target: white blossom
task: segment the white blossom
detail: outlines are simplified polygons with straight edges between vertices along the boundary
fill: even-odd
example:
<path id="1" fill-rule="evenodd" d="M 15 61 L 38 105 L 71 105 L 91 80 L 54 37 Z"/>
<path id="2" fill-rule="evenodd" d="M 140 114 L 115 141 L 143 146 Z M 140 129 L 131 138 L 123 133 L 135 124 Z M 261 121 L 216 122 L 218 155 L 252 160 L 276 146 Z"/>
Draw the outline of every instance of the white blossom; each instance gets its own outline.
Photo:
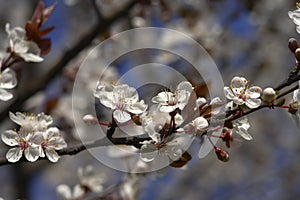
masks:
<path id="1" fill-rule="evenodd" d="M 26 32 L 23 28 L 19 27 L 15 27 L 11 29 L 9 24 L 6 24 L 5 28 L 8 35 L 9 43 L 11 52 L 12 52 L 17 55 L 25 61 L 28 62 L 40 62 L 44 60 L 41 56 L 40 58 L 40 50 L 37 44 L 31 41 L 26 40 Z"/>
<path id="2" fill-rule="evenodd" d="M 230 100 L 233 100 L 234 104 L 241 105 L 245 104 L 248 108 L 255 108 L 261 105 L 261 99 L 259 99 L 260 95 L 261 95 L 262 89 L 261 88 L 257 86 L 253 86 L 249 87 L 249 81 L 248 81 L 243 77 L 234 77 L 231 82 L 231 83 L 230 87 L 224 87 L 224 90 L 226 98 Z"/>
<path id="3" fill-rule="evenodd" d="M 57 195 L 60 200 L 78 200 L 83 199 L 87 192 L 90 192 L 99 193 L 103 191 L 103 183 L 105 182 L 106 178 L 104 174 L 95 172 L 93 167 L 89 165 L 84 168 L 80 167 L 77 172 L 79 179 L 79 183 L 74 186 L 73 190 L 67 185 L 63 184 L 59 185 L 56 189 Z"/>
<path id="4" fill-rule="evenodd" d="M 157 96 L 153 97 L 152 100 L 153 103 L 158 103 L 160 107 L 160 111 L 169 113 L 173 111 L 178 108 L 178 109 L 183 110 L 183 109 L 187 104 L 189 100 L 191 94 L 193 90 L 193 88 L 191 84 L 187 81 L 183 81 L 178 85 L 176 90 L 174 91 L 176 92 L 170 92 L 166 91 L 158 93 Z"/>
<path id="5" fill-rule="evenodd" d="M 246 116 L 244 117 L 243 117 L 237 120 L 233 121 L 233 127 L 232 132 L 237 134 L 239 135 L 246 140 L 251 140 L 253 139 L 251 135 L 248 132 L 249 127 L 250 129 L 250 125 Z"/>
<path id="6" fill-rule="evenodd" d="M 56 190 L 57 196 L 59 200 L 78 200 L 82 198 L 85 193 L 85 190 L 78 184 L 74 186 L 73 190 L 67 185 L 63 184 L 61 184 L 57 186 Z"/>
<path id="7" fill-rule="evenodd" d="M 184 132 L 190 134 L 197 136 L 201 136 L 204 132 L 208 130 L 209 124 L 207 120 L 203 117 L 199 116 L 201 117 L 198 117 L 188 124 L 184 126 Z"/>
<path id="8" fill-rule="evenodd" d="M 52 162 L 58 162 L 59 156 L 55 150 L 59 150 L 65 148 L 67 145 L 63 138 L 56 127 L 48 127 L 53 121 L 51 116 L 41 113 L 37 115 L 33 114 L 28 115 L 18 112 L 14 114 L 10 112 L 9 115 L 12 121 L 21 126 L 19 131 L 8 130 L 4 132 L 1 136 L 4 143 L 10 146 L 18 146 L 11 149 L 7 152 L 6 156 L 9 162 L 17 162 L 21 157 L 24 151 L 25 156 L 30 162 L 36 161 L 40 157 L 46 157 Z"/>
<path id="9" fill-rule="evenodd" d="M 24 129 L 22 128 L 17 132 L 12 130 L 8 130 L 1 134 L 1 138 L 4 143 L 10 146 L 15 147 L 13 148 L 12 148 L 7 152 L 6 157 L 9 162 L 15 162 L 19 161 L 22 156 L 23 152 L 25 156 L 28 161 L 32 162 L 36 161 L 39 157 L 40 155 L 39 146 L 41 143 L 43 139 L 42 133 L 40 132 L 28 132 Z"/>
<path id="10" fill-rule="evenodd" d="M 139 97 L 137 92 L 136 89 L 125 84 L 117 85 L 108 84 L 110 85 L 104 85 L 99 82 L 97 86 L 97 88 L 94 94 L 95 96 L 99 98 L 100 102 L 105 106 L 112 109 L 113 111 L 113 116 L 116 121 L 121 123 L 125 123 L 131 119 L 131 113 L 134 114 L 140 114 L 147 110 L 147 106 L 143 100 L 139 101 Z"/>
<path id="11" fill-rule="evenodd" d="M 10 111 L 9 116 L 11 120 L 25 129 L 29 131 L 45 131 L 48 127 L 53 121 L 52 117 L 49 115 L 45 115 L 44 113 L 40 113 L 36 115 L 34 114 L 25 114 L 20 112 L 16 112 L 16 114 L 14 114 L 11 112 Z"/>
<path id="12" fill-rule="evenodd" d="M 7 101 L 13 98 L 13 94 L 12 94 L 6 90 L 8 89 L 11 89 L 15 87 L 17 85 L 17 81 L 15 72 L 10 69 L 11 68 L 6 68 L 4 71 L 0 72 L 0 100 L 5 101 Z"/>
<path id="13" fill-rule="evenodd" d="M 292 20 L 296 26 L 296 30 L 300 35 L 300 9 L 298 9 L 294 11 L 290 11 L 289 10 L 288 15 Z"/>
<path id="14" fill-rule="evenodd" d="M 51 162 L 57 162 L 60 157 L 57 153 L 56 150 L 60 150 L 67 147 L 67 144 L 57 128 L 56 127 L 52 127 L 43 132 L 43 141 L 41 144 L 40 153 L 40 157 L 45 157 L 45 154 Z"/>
<path id="15" fill-rule="evenodd" d="M 151 121 L 146 125 L 145 129 L 152 141 L 144 141 L 141 150 L 141 159 L 146 162 L 150 162 L 158 158 L 158 160 L 164 159 L 165 161 L 167 158 L 167 162 L 174 161 L 178 160 L 189 145 L 191 141 L 191 136 L 187 134 L 183 133 L 171 133 L 171 135 L 165 135 L 169 133 L 167 132 L 165 133 L 160 131 L 165 130 L 165 125 L 169 126 L 168 122 L 170 121 L 168 113 L 164 113 L 159 111 L 153 113 L 152 117 L 152 121 Z M 175 118 L 175 124 L 178 123 L 179 126 L 182 121 L 182 117 L 176 117 Z M 176 118 L 180 121 L 176 123 Z"/>

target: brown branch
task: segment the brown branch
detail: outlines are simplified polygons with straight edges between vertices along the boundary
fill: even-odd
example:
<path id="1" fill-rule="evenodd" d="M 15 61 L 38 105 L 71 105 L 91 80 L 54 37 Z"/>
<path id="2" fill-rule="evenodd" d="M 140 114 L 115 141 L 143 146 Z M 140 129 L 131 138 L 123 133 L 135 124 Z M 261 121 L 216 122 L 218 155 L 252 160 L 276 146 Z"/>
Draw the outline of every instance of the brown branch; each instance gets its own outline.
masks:
<path id="1" fill-rule="evenodd" d="M 146 138 L 131 137 L 113 138 L 109 139 L 106 137 L 101 139 L 93 141 L 88 142 L 84 144 L 80 144 L 65 148 L 66 149 L 59 150 L 57 151 L 58 155 L 62 156 L 67 155 L 75 155 L 85 150 L 97 147 L 115 145 L 128 145 L 133 146 L 137 148 L 141 148 L 142 145 L 141 142 L 152 139 L 148 137 Z M 15 164 L 14 163 L 8 162 L 6 158 L 1 158 L 0 161 L 0 166 L 11 164 Z M 22 159 L 16 163 L 25 162 L 29 162 L 23 156 Z M 39 158 L 38 161 L 48 159 L 46 158 Z"/>
<path id="2" fill-rule="evenodd" d="M 36 84 L 27 91 L 22 93 L 16 98 L 14 102 L 4 109 L 0 114 L 0 123 L 8 116 L 8 111 L 16 112 L 21 110 L 24 103 L 27 100 L 35 94 L 46 87 L 49 82 L 55 78 L 57 74 L 59 74 L 70 61 L 75 57 L 84 49 L 89 46 L 92 42 L 99 34 L 103 32 L 113 24 L 113 23 L 127 15 L 128 13 L 135 4 L 138 3 L 138 0 L 131 0 L 121 11 L 117 11 L 115 15 L 114 15 L 108 19 L 100 20 L 98 22 L 91 30 L 87 31 L 87 34 L 80 39 L 74 46 L 67 50 L 58 63 L 53 66 L 49 71 L 39 78 L 39 83 Z"/>

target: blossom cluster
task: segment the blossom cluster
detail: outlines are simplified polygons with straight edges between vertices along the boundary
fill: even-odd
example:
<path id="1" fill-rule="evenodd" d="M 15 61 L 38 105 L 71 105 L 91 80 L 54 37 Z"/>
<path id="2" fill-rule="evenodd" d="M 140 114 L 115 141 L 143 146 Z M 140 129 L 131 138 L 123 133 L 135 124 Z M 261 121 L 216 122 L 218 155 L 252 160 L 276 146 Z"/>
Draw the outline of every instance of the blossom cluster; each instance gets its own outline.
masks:
<path id="1" fill-rule="evenodd" d="M 221 139 L 229 147 L 234 138 L 233 133 L 238 135 L 246 140 L 251 140 L 252 136 L 248 132 L 250 125 L 246 116 L 242 117 L 242 113 L 251 109 L 257 108 L 263 104 L 272 105 L 276 96 L 270 88 L 263 90 L 257 86 L 252 86 L 248 80 L 243 77 L 234 77 L 229 87 L 224 87 L 224 93 L 228 101 L 222 100 L 218 96 L 210 100 L 196 94 L 194 86 L 187 81 L 180 82 L 174 91 L 167 89 L 159 93 L 152 98 L 152 106 L 146 105 L 143 100 L 139 100 L 139 95 L 135 89 L 126 84 L 114 84 L 98 82 L 94 95 L 98 98 L 101 104 L 112 110 L 112 121 L 117 123 L 111 123 L 121 127 L 125 124 L 133 124 L 139 131 L 132 130 L 131 136 L 146 135 L 145 139 L 140 144 L 140 157 L 143 161 L 151 163 L 168 163 L 172 166 L 177 166 L 178 162 L 181 162 L 180 167 L 186 164 L 189 159 L 182 163 L 183 157 L 189 155 L 187 151 L 192 143 L 194 139 L 199 139 L 201 144 L 199 156 L 201 158 L 207 155 L 210 150 L 214 149 L 219 159 L 223 161 L 228 161 L 228 153 L 215 145 L 217 139 Z M 92 119 L 94 123 L 96 119 L 90 116 L 83 119 L 87 122 Z M 216 123 L 216 121 L 220 121 L 223 123 Z M 238 119 L 233 119 L 239 115 Z M 140 127 L 143 130 L 141 134 Z M 218 120 L 223 117 L 223 120 Z"/>
<path id="2" fill-rule="evenodd" d="M 56 151 L 68 147 L 60 132 L 58 128 L 54 127 L 49 127 L 53 121 L 52 117 L 43 113 L 37 115 L 31 114 L 25 114 L 18 112 L 16 114 L 10 113 L 10 119 L 18 125 L 20 126 L 19 130 L 7 130 L 2 133 L 1 136 L 2 141 L 6 144 L 13 147 L 7 152 L 6 157 L 9 162 L 16 162 L 20 160 L 23 154 L 28 161 L 32 162 L 36 161 L 40 157 L 46 157 L 52 162 L 57 162 L 60 157 Z"/>

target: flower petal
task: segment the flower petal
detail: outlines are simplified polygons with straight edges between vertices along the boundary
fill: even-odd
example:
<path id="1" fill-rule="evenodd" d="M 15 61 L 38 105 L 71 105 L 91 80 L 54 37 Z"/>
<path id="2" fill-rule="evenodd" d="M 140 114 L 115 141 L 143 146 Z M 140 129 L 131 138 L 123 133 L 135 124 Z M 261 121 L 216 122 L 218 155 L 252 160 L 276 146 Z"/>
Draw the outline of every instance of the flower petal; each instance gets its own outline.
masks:
<path id="1" fill-rule="evenodd" d="M 113 116 L 115 120 L 121 123 L 124 123 L 129 121 L 130 119 L 131 121 L 131 117 L 130 114 L 124 111 L 119 110 L 115 110 L 113 113 Z"/>
<path id="2" fill-rule="evenodd" d="M 8 161 L 13 163 L 19 161 L 22 156 L 23 151 L 18 147 L 16 147 L 11 149 L 7 152 L 6 157 Z"/>
<path id="3" fill-rule="evenodd" d="M 224 93 L 226 98 L 230 100 L 233 100 L 231 99 L 235 98 L 236 95 L 235 95 L 229 87 L 224 87 Z"/>
<path id="4" fill-rule="evenodd" d="M 5 131 L 2 135 L 1 133 L 1 138 L 4 143 L 10 146 L 17 146 L 19 143 L 19 137 L 18 133 L 14 132 L 16 131 L 10 130 Z"/>
<path id="5" fill-rule="evenodd" d="M 253 109 L 251 108 L 256 108 L 260 106 L 261 104 L 261 100 L 259 99 L 254 99 L 250 98 L 252 99 L 247 99 L 245 103 L 247 107 Z"/>
<path id="6" fill-rule="evenodd" d="M 45 151 L 45 153 L 47 157 L 49 160 L 49 161 L 53 162 L 57 162 L 58 161 L 60 157 L 54 149 L 50 149 L 46 148 Z"/>
<path id="7" fill-rule="evenodd" d="M 40 156 L 40 151 L 38 147 L 34 147 L 30 146 L 29 147 L 25 149 L 24 153 L 27 160 L 31 162 L 33 162 L 37 160 Z"/>
<path id="8" fill-rule="evenodd" d="M 6 89 L 10 89 L 14 88 L 17 84 L 17 81 L 15 72 L 9 68 L 6 68 L 2 73 L 1 71 L 0 82 L 0 87 Z"/>
<path id="9" fill-rule="evenodd" d="M 5 101 L 7 101 L 13 98 L 13 94 L 9 92 L 8 93 L 5 89 L 1 89 L 0 87 L 0 100 Z"/>
<path id="10" fill-rule="evenodd" d="M 250 87 L 248 91 L 248 94 L 250 98 L 259 98 L 261 96 L 262 90 L 261 88 L 257 86 L 252 86 L 254 87 Z"/>

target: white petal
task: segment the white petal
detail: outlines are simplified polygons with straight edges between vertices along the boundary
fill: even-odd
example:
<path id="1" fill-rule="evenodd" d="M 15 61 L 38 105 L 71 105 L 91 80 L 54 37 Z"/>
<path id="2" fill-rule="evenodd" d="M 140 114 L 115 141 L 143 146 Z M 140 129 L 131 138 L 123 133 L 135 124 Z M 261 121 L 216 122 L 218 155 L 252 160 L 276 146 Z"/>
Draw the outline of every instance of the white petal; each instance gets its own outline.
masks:
<path id="1" fill-rule="evenodd" d="M 129 115 L 127 112 L 119 110 L 115 110 L 113 113 L 113 116 L 115 120 L 121 123 L 124 123 L 130 121 L 128 120 L 132 120 L 131 119 L 130 113 Z"/>
<path id="2" fill-rule="evenodd" d="M 246 140 L 252 140 L 253 138 L 247 131 L 247 130 L 242 127 L 241 128 L 240 127 L 238 131 L 235 132 L 238 134 Z"/>
<path id="3" fill-rule="evenodd" d="M 202 97 L 199 97 L 196 101 L 197 108 L 198 107 L 202 106 L 207 103 L 206 99 Z M 224 88 L 224 90 L 225 90 L 225 89 Z"/>
<path id="4" fill-rule="evenodd" d="M 139 102 L 133 103 L 128 106 L 127 109 L 130 112 L 134 114 L 140 114 L 144 112 L 144 110 L 145 112 L 148 106 L 145 104 L 143 100 L 142 100 Z"/>
<path id="5" fill-rule="evenodd" d="M 181 82 L 177 87 L 177 90 L 185 90 L 190 93 L 193 91 L 193 88 L 190 82 L 186 81 Z"/>
<path id="6" fill-rule="evenodd" d="M 30 142 L 34 144 L 34 145 L 38 145 L 42 144 L 43 140 L 44 140 L 43 133 L 44 132 L 34 132 L 30 138 Z"/>
<path id="7" fill-rule="evenodd" d="M 253 109 L 251 108 L 256 108 L 260 106 L 261 104 L 261 100 L 259 99 L 247 99 L 245 103 L 247 107 Z"/>
<path id="8" fill-rule="evenodd" d="M 15 131 L 11 130 L 9 130 L 5 131 L 5 132 L 1 134 L 1 138 L 4 143 L 10 146 L 17 146 L 19 143 L 19 136 Z"/>
<path id="9" fill-rule="evenodd" d="M 72 197 L 72 193 L 70 187 L 64 184 L 60 184 L 62 185 L 58 185 L 56 189 L 56 192 L 59 200 L 70 200 Z"/>
<path id="10" fill-rule="evenodd" d="M 15 72 L 9 68 L 6 68 L 0 75 L 0 87 L 6 89 L 10 89 L 14 88 L 17 84 L 17 81 Z"/>
<path id="11" fill-rule="evenodd" d="M 37 160 L 40 156 L 40 152 L 38 147 L 34 147 L 30 146 L 29 147 L 25 149 L 24 154 L 27 160 L 31 162 L 33 162 Z"/>
<path id="12" fill-rule="evenodd" d="M 169 113 L 174 111 L 177 107 L 178 106 L 162 106 L 158 109 L 162 112 Z"/>
<path id="13" fill-rule="evenodd" d="M 234 88 L 245 88 L 248 81 L 243 77 L 237 77 L 237 76 L 233 78 L 231 82 L 231 86 Z"/>
<path id="14" fill-rule="evenodd" d="M 81 198 L 85 193 L 84 187 L 83 189 L 79 184 L 78 184 L 74 186 L 74 190 L 73 197 L 75 199 L 81 199 Z"/>
<path id="15" fill-rule="evenodd" d="M 9 162 L 14 162 L 12 163 L 19 161 L 22 156 L 23 151 L 18 147 L 13 148 L 11 149 L 7 152 L 6 157 Z"/>
<path id="16" fill-rule="evenodd" d="M 171 99 L 172 99 L 174 94 L 171 92 L 161 92 L 156 95 L 158 96 L 154 96 L 152 99 L 152 102 L 155 103 L 167 104 L 167 102 Z"/>
<path id="17" fill-rule="evenodd" d="M 146 162 L 150 162 L 154 160 L 158 153 L 155 145 L 153 144 L 144 144 L 141 148 L 140 155 L 142 160 Z"/>
<path id="18" fill-rule="evenodd" d="M 50 149 L 46 148 L 45 151 L 46 155 L 49 160 L 49 161 L 53 162 L 57 162 L 58 161 L 60 157 L 54 149 Z"/>
<path id="19" fill-rule="evenodd" d="M 236 96 L 229 87 L 224 87 L 224 93 L 227 99 L 231 100 L 236 97 Z"/>
<path id="20" fill-rule="evenodd" d="M 252 86 L 254 87 L 250 87 L 248 91 L 247 91 L 249 96 L 251 97 L 249 98 L 259 98 L 261 96 L 262 90 L 261 88 L 257 86 Z"/>
<path id="21" fill-rule="evenodd" d="M 13 98 L 13 97 L 12 93 L 8 92 L 4 89 L 1 89 L 0 87 L 0 100 L 5 101 L 7 101 Z"/>
<path id="22" fill-rule="evenodd" d="M 41 57 L 37 55 L 30 53 L 22 53 L 18 55 L 23 58 L 26 62 L 42 62 L 44 59 Z"/>
<path id="23" fill-rule="evenodd" d="M 23 113 L 17 112 L 16 115 L 14 113 L 10 112 L 9 111 L 9 116 L 12 121 L 19 125 L 22 125 L 23 124 L 26 117 Z"/>

